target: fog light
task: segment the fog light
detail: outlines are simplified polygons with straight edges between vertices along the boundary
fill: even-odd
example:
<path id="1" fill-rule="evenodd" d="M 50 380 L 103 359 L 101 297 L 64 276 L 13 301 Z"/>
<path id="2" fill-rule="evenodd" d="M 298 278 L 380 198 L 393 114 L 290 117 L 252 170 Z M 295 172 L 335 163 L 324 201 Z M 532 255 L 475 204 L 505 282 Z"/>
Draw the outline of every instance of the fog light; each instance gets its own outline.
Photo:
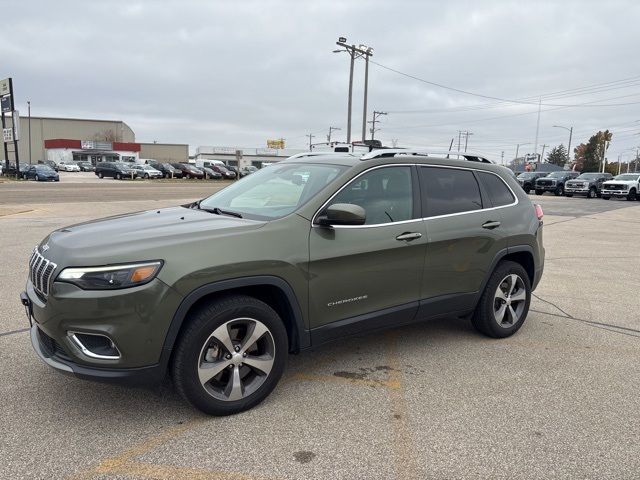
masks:
<path id="1" fill-rule="evenodd" d="M 111 360 L 119 359 L 121 356 L 120 352 L 112 340 L 105 335 L 74 332 L 68 332 L 68 335 L 73 344 L 79 348 L 83 354 L 91 358 Z"/>

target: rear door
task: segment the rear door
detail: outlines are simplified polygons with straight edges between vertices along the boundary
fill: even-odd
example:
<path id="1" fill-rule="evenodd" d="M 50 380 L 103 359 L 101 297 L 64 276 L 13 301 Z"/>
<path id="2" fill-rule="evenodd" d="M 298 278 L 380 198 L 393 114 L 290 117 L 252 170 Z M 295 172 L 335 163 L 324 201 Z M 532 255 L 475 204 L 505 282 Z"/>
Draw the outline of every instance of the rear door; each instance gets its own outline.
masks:
<path id="1" fill-rule="evenodd" d="M 452 167 L 421 166 L 419 170 L 427 237 L 427 249 L 421 293 L 422 300 L 419 316 L 428 316 L 466 310 L 473 307 L 477 294 L 498 252 L 507 247 L 507 242 L 500 204 L 495 208 L 489 199 L 485 183 L 495 180 L 504 183 L 497 175 L 490 173 L 476 173 L 471 169 Z M 509 204 L 516 200 L 509 190 Z"/>
<path id="2" fill-rule="evenodd" d="M 419 191 L 415 165 L 391 165 L 371 169 L 355 178 L 330 200 L 324 208 L 336 203 L 356 204 L 364 208 L 367 218 L 364 226 L 335 226 L 331 228 L 313 226 L 310 233 L 310 275 L 309 286 L 311 327 L 316 328 L 354 317 L 371 314 L 371 319 L 359 324 L 358 329 L 380 326 L 411 320 L 417 310 L 426 244 L 426 236 L 420 214 Z M 326 336 L 316 340 L 326 340 Z"/>

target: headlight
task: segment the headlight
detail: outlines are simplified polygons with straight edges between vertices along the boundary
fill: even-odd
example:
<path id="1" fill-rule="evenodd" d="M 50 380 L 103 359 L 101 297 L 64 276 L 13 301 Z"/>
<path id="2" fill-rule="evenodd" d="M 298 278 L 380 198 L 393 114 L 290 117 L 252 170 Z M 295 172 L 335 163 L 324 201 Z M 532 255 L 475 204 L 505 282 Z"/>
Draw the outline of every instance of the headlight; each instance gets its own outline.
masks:
<path id="1" fill-rule="evenodd" d="M 87 290 L 102 290 L 128 288 L 145 284 L 151 281 L 158 273 L 162 265 L 162 261 L 149 262 L 130 264 L 99 267 L 89 267 L 83 268 L 79 267 L 67 268 L 62 271 L 58 276 L 56 280 L 62 282 L 70 283 Z"/>

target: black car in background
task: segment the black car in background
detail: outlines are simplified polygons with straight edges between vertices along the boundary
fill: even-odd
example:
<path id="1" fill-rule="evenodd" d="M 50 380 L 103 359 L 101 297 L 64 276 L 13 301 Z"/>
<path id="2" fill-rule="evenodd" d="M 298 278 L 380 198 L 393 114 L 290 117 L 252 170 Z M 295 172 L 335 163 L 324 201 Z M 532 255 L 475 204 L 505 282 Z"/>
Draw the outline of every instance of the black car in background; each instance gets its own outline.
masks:
<path id="1" fill-rule="evenodd" d="M 208 178 L 217 180 L 223 178 L 223 175 L 220 173 L 215 171 L 209 167 L 197 167 L 199 168 L 203 171 Z"/>
<path id="2" fill-rule="evenodd" d="M 523 172 L 517 176 L 517 180 L 527 195 L 530 191 L 535 189 L 535 181 L 539 178 L 547 176 L 549 172 Z"/>
<path id="3" fill-rule="evenodd" d="M 252 165 L 248 166 L 246 166 L 241 169 L 239 173 L 240 177 L 244 177 L 251 174 L 251 173 L 255 173 L 258 169 L 258 168 Z"/>
<path id="4" fill-rule="evenodd" d="M 193 178 L 204 179 L 204 173 L 196 167 L 189 164 L 181 163 L 172 163 L 171 165 L 175 168 L 181 171 L 183 178 L 187 178 L 191 179 Z"/>
<path id="5" fill-rule="evenodd" d="M 213 164 L 208 168 L 210 168 L 214 171 L 220 173 L 224 179 L 235 179 L 237 174 L 233 171 L 228 169 L 226 166 L 218 164 Z"/>
<path id="6" fill-rule="evenodd" d="M 135 178 L 138 176 L 137 172 L 124 162 L 100 162 L 96 165 L 95 174 L 98 178 L 111 177 L 120 180 L 127 178 Z"/>
<path id="7" fill-rule="evenodd" d="M 59 174 L 54 170 L 50 166 L 42 164 L 37 164 L 33 165 L 27 165 L 27 169 L 23 177 L 28 180 L 32 179 L 36 181 L 59 181 Z"/>
<path id="8" fill-rule="evenodd" d="M 95 171 L 95 167 L 91 162 L 87 161 L 78 161 L 77 164 L 79 167 L 81 171 L 86 172 Z"/>
<path id="9" fill-rule="evenodd" d="M 164 178 L 182 178 L 182 171 L 177 169 L 168 163 L 152 162 L 146 162 L 151 165 L 158 170 L 163 173 Z"/>

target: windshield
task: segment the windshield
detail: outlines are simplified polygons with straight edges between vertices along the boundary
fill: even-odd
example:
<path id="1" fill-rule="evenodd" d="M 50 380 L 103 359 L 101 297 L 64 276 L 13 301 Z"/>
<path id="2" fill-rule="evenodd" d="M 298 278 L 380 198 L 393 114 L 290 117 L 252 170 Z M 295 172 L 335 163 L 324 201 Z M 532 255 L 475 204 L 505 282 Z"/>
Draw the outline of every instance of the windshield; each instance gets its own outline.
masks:
<path id="1" fill-rule="evenodd" d="M 634 181 L 638 180 L 639 177 L 640 179 L 640 174 L 622 174 L 615 177 L 615 180 L 630 181 Z"/>
<path id="2" fill-rule="evenodd" d="M 547 176 L 547 177 L 552 178 L 561 178 L 567 175 L 567 172 L 561 171 L 557 172 L 554 172 L 548 175 Z"/>
<path id="3" fill-rule="evenodd" d="M 585 174 L 581 174 L 577 179 L 596 179 L 602 176 L 602 174 L 600 173 L 583 173 Z"/>
<path id="4" fill-rule="evenodd" d="M 343 166 L 318 164 L 283 164 L 260 170 L 207 198 L 200 203 L 201 208 L 217 208 L 229 210 L 240 213 L 243 217 L 262 220 L 269 220 L 281 217 L 292 213 L 305 203 L 347 168 Z"/>
<path id="5" fill-rule="evenodd" d="M 516 178 L 525 179 L 530 179 L 535 177 L 536 175 L 535 173 L 527 172 L 526 173 L 522 173 Z"/>
<path id="6" fill-rule="evenodd" d="M 48 173 L 53 172 L 55 171 L 50 167 L 46 165 L 39 165 L 35 167 L 36 170 L 40 172 L 44 172 Z"/>

